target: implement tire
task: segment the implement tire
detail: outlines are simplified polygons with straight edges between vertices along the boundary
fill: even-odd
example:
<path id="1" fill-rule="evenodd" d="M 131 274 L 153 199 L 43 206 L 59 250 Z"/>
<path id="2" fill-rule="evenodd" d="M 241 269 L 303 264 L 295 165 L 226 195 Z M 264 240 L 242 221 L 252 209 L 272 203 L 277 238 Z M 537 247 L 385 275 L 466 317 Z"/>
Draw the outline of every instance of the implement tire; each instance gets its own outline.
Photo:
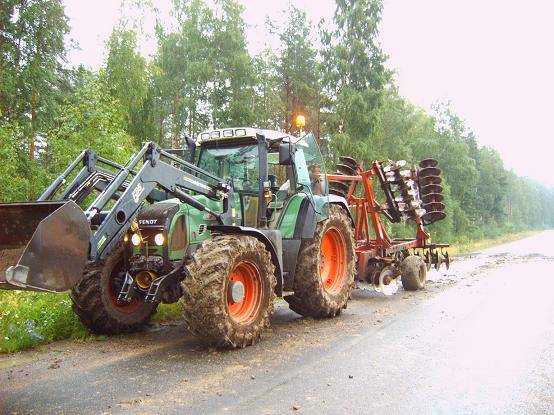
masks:
<path id="1" fill-rule="evenodd" d="M 188 266 L 191 275 L 183 281 L 184 294 L 182 298 L 184 320 L 189 330 L 209 344 L 221 347 L 242 348 L 256 343 L 260 338 L 263 331 L 269 324 L 269 318 L 273 310 L 273 304 L 275 297 L 274 289 L 276 284 L 275 267 L 271 260 L 271 256 L 263 243 L 252 236 L 232 234 L 234 235 L 216 235 L 204 242 L 194 254 L 193 259 Z"/>
<path id="2" fill-rule="evenodd" d="M 408 291 L 414 291 L 421 290 L 425 288 L 427 268 L 424 261 L 418 256 L 414 255 L 410 255 L 404 259 L 400 265 L 401 279 L 403 288 Z"/>
<path id="3" fill-rule="evenodd" d="M 292 310 L 299 314 L 316 318 L 325 318 L 337 316 L 346 305 L 354 286 L 356 259 L 353 230 L 350 218 L 344 209 L 336 205 L 331 205 L 329 218 L 319 223 L 313 239 L 303 241 L 300 250 L 296 267 L 294 286 L 294 294 L 285 298 Z"/>
<path id="4" fill-rule="evenodd" d="M 137 331 L 147 323 L 157 308 L 157 304 L 146 303 L 141 299 L 136 297 L 132 299 L 130 303 L 118 302 L 117 297 L 123 284 L 125 273 L 123 269 L 123 244 L 119 243 L 104 259 L 87 264 L 81 280 L 71 291 L 71 296 L 73 303 L 73 310 L 84 324 L 95 334 L 114 334 Z"/>

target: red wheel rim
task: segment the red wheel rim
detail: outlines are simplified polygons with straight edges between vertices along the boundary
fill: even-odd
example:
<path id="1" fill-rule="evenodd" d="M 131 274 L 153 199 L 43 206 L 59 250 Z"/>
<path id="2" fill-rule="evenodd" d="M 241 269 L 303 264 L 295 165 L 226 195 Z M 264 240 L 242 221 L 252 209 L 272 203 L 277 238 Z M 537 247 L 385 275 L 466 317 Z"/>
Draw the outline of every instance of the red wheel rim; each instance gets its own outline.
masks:
<path id="1" fill-rule="evenodd" d="M 320 274 L 324 288 L 329 294 L 338 294 L 342 289 L 346 274 L 346 245 L 343 236 L 339 230 L 335 228 L 329 228 L 324 234 L 322 239 L 320 251 L 321 257 L 321 263 Z"/>
<path id="2" fill-rule="evenodd" d="M 118 300 L 118 297 L 123 281 L 119 279 L 116 272 L 115 272 L 110 275 L 109 281 L 109 296 L 112 303 L 117 310 L 123 313 L 132 313 L 138 310 L 143 303 L 136 297 L 132 298 L 130 302 L 126 302 Z"/>
<path id="3" fill-rule="evenodd" d="M 261 307 L 263 292 L 261 274 L 259 268 L 254 264 L 248 261 L 241 261 L 234 267 L 227 285 L 227 306 L 229 314 L 236 323 L 243 324 L 250 324 L 257 316 Z M 234 282 L 242 283 L 244 290 L 244 294 L 241 300 L 235 302 L 229 294 L 229 287 Z"/>

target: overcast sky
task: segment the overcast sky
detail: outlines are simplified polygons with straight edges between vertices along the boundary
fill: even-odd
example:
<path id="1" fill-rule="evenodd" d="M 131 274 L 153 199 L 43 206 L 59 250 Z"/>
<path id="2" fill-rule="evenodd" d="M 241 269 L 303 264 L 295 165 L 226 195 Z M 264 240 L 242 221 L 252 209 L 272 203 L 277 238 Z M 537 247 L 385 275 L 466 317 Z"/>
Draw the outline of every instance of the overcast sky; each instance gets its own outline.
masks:
<path id="1" fill-rule="evenodd" d="M 426 109 L 438 100 L 450 100 L 455 110 L 476 133 L 481 144 L 492 146 L 498 150 L 508 166 L 521 175 L 526 175 L 554 186 L 554 175 L 550 174 L 551 159 L 554 155 L 553 135 L 552 131 L 554 90 L 554 2 L 547 0 L 529 0 L 525 2 L 508 0 L 385 0 L 380 39 L 384 50 L 389 56 L 389 66 L 397 71 L 396 80 L 402 95 Z M 64 0 L 72 28 L 71 37 L 79 43 L 81 49 L 69 53 L 70 64 L 82 63 L 96 68 L 103 63 L 106 40 L 119 16 L 119 2 L 115 0 Z M 244 18 L 249 25 L 248 34 L 251 52 L 256 53 L 272 40 L 265 35 L 264 24 L 267 15 L 278 21 L 283 21 L 282 11 L 287 5 L 289 0 L 241 0 L 246 7 Z M 304 9 L 315 23 L 322 18 L 330 19 L 334 11 L 334 0 L 291 0 L 297 7 Z M 153 0 L 163 14 L 169 9 L 170 0 Z M 154 42 L 144 45 L 145 54 L 153 52 Z"/>

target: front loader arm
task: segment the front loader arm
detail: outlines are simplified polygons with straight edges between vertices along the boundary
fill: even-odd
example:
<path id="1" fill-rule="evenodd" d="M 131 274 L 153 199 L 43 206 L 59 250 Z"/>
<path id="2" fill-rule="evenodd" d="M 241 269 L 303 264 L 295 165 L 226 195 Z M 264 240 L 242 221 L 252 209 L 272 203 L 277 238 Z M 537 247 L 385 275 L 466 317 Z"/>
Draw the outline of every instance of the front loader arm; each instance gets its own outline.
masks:
<path id="1" fill-rule="evenodd" d="M 37 202 L 0 204 L 0 288 L 61 292 L 71 289 L 81 278 L 86 262 L 103 258 L 122 238 L 137 216 L 145 200 L 164 200 L 174 197 L 198 209 L 214 215 L 222 225 L 233 223 L 233 207 L 232 186 L 216 176 L 170 153 L 158 148 L 156 144 L 149 142 L 124 166 L 98 156 L 89 150 L 82 152 L 72 164 L 46 189 Z M 223 207 L 222 212 L 214 212 L 191 196 L 189 192 L 201 194 L 213 200 L 221 200 Z M 85 210 L 81 206 L 96 189 L 99 193 Z M 204 180 L 201 176 L 209 178 L 211 182 Z M 73 175 L 71 182 L 66 184 Z"/>
<path id="2" fill-rule="evenodd" d="M 158 187 L 185 203 L 215 216 L 221 224 L 227 224 L 232 221 L 231 212 L 232 197 L 228 197 L 232 188 L 221 179 L 163 150 L 159 150 L 150 142 L 145 153 L 146 161 L 105 217 L 98 229 L 91 238 L 91 259 L 104 257 L 123 236 L 137 216 L 140 208 L 147 197 Z M 118 187 L 128 175 L 123 176 L 124 172 L 121 177 L 117 177 L 111 185 L 97 199 L 85 213 L 89 215 L 89 219 L 97 212 L 101 211 L 106 202 L 110 200 Z M 223 213 L 214 212 L 188 194 L 187 190 L 207 196 L 213 200 L 223 200 Z M 218 185 L 213 185 L 161 159 L 160 156 L 164 156 L 183 167 L 208 176 L 218 181 Z"/>

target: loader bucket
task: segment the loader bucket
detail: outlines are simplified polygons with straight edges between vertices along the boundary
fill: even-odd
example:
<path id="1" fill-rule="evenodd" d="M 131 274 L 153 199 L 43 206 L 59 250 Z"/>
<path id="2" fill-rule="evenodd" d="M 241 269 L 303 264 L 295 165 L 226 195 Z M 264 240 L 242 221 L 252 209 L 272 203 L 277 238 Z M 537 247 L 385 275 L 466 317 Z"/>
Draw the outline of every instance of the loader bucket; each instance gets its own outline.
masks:
<path id="1" fill-rule="evenodd" d="M 67 202 L 33 202 L 0 204 L 0 289 L 12 289 L 55 292 L 64 292 L 70 290 L 81 278 L 88 255 L 91 232 L 89 224 L 81 208 L 71 200 Z"/>

